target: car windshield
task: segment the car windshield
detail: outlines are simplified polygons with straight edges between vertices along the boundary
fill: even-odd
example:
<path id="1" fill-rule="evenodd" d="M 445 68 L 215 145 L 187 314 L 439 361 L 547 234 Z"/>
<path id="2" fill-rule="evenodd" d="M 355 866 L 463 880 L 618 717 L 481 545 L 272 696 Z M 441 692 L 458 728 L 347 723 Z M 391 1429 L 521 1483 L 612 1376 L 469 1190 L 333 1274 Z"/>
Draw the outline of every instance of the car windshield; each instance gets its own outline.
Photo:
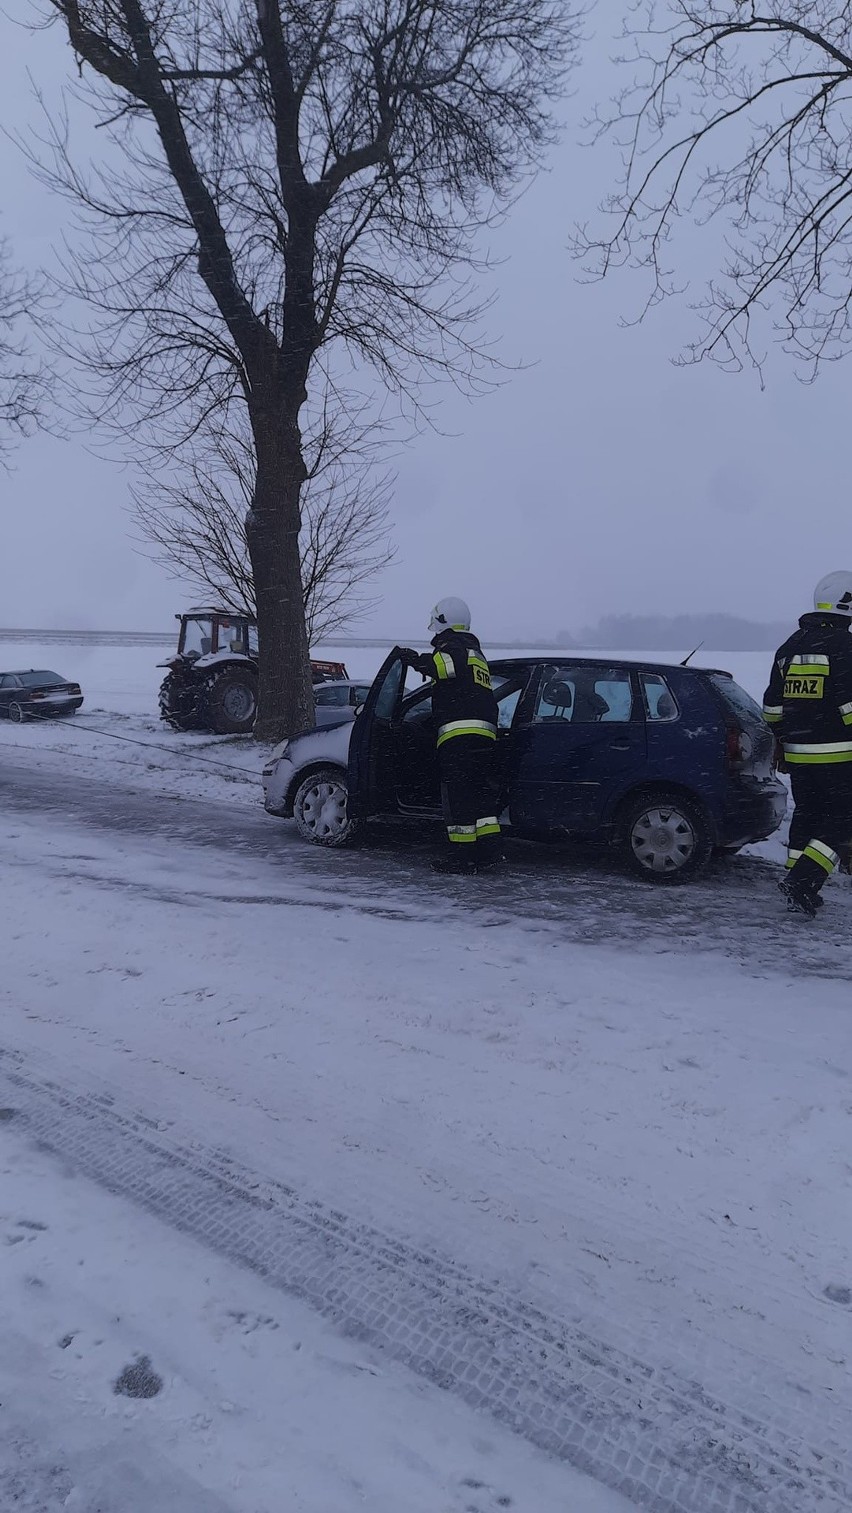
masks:
<path id="1" fill-rule="evenodd" d="M 39 687 L 48 684 L 62 683 L 66 681 L 57 673 L 45 670 L 21 672 L 17 675 L 24 687 Z"/>

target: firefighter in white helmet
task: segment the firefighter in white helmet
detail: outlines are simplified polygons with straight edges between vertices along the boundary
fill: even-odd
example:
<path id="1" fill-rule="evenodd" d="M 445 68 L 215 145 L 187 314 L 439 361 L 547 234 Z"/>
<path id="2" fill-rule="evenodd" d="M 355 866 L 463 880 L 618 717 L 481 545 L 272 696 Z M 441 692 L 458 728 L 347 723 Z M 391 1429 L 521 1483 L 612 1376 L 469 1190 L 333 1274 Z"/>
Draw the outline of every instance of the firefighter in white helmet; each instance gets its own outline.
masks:
<path id="1" fill-rule="evenodd" d="M 406 663 L 434 681 L 432 702 L 447 840 L 445 853 L 432 864 L 437 871 L 467 874 L 489 869 L 503 860 L 498 813 L 498 785 L 496 769 L 497 708 L 489 668 L 478 639 L 470 631 L 471 615 L 467 604 L 459 598 L 446 598 L 435 604 L 429 624 L 433 650 L 423 655 L 409 649 L 402 649 Z"/>
<path id="2" fill-rule="evenodd" d="M 785 764 L 790 774 L 795 808 L 790 828 L 786 877 L 780 885 L 787 898 L 789 908 L 813 918 L 822 902 L 820 889 L 852 845 L 852 639 L 848 633 L 852 624 L 852 572 L 836 571 L 819 581 L 814 594 L 814 611 L 803 615 L 795 632 L 776 653 L 763 707 L 764 718 L 772 725 L 782 745 Z"/>

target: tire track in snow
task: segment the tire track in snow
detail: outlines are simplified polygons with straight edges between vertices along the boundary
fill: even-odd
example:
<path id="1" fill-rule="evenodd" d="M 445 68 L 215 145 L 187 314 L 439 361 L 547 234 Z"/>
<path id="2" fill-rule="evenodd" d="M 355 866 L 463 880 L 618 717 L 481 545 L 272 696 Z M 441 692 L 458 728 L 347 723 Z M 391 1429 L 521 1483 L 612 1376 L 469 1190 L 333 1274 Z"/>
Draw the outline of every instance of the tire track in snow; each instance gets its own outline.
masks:
<path id="1" fill-rule="evenodd" d="M 450 1259 L 419 1249 L 297 1194 L 197 1145 L 178 1145 L 150 1119 L 123 1113 L 109 1096 L 74 1092 L 29 1073 L 21 1056 L 0 1051 L 0 1096 L 19 1126 L 78 1171 L 315 1308 L 345 1334 L 376 1347 L 553 1454 L 655 1513 L 837 1513 L 852 1506 L 852 1436 L 838 1432 L 833 1444 L 821 1403 L 805 1404 L 796 1424 L 741 1413 L 684 1375 L 660 1371 L 484 1280 Z"/>

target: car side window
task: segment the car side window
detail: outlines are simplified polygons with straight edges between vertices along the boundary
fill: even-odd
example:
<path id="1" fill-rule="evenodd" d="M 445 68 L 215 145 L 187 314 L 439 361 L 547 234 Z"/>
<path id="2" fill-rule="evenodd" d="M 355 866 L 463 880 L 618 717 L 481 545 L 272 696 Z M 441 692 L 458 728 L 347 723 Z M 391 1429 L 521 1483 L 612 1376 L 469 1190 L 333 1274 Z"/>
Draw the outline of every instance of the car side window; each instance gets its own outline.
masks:
<path id="1" fill-rule="evenodd" d="M 572 721 L 574 713 L 574 697 L 576 690 L 576 683 L 573 669 L 566 667 L 546 666 L 543 670 L 538 690 L 533 718 L 535 722 L 558 720 Z"/>
<path id="2" fill-rule="evenodd" d="M 430 695 L 407 705 L 403 715 L 403 724 L 417 724 L 431 717 L 433 703 Z"/>
<path id="3" fill-rule="evenodd" d="M 389 667 L 378 692 L 374 709 L 374 717 L 388 721 L 392 720 L 396 712 L 398 697 L 405 678 L 406 668 L 404 663 L 400 660 L 395 660 Z"/>
<path id="4" fill-rule="evenodd" d="M 561 720 L 579 724 L 600 723 L 625 723 L 631 721 L 633 710 L 633 696 L 629 670 L 573 665 L 546 665 L 543 669 L 533 718 L 535 723 L 551 723 Z"/>
<path id="5" fill-rule="evenodd" d="M 646 717 L 650 722 L 669 722 L 679 718 L 679 707 L 664 677 L 660 674 L 642 673 L 640 679 L 645 707 Z"/>
<path id="6" fill-rule="evenodd" d="M 612 670 L 595 677 L 593 685 L 594 700 L 602 700 L 607 707 L 593 717 L 598 721 L 623 723 L 631 721 L 633 709 L 633 696 L 630 675 L 627 670 Z M 598 707 L 595 702 L 593 710 Z"/>
<path id="7" fill-rule="evenodd" d="M 517 707 L 523 691 L 523 685 L 514 687 L 508 687 L 504 693 L 501 689 L 496 690 L 496 694 L 498 706 L 498 730 L 507 730 L 511 727 Z"/>

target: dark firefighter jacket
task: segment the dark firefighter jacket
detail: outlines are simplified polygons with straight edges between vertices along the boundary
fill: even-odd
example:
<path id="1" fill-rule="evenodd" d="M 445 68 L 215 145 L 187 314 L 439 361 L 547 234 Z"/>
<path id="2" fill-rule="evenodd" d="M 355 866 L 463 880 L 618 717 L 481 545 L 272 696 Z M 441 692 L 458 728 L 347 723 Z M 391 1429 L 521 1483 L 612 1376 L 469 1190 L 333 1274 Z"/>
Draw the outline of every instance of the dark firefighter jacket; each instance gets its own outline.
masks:
<path id="1" fill-rule="evenodd" d="M 763 715 L 783 744 L 786 764 L 816 766 L 852 763 L 852 638 L 847 617 L 824 612 L 812 612 L 802 616 L 798 628 L 776 653 L 769 684 L 764 697 Z"/>
<path id="2" fill-rule="evenodd" d="M 498 712 L 487 662 L 477 639 L 472 633 L 447 629 L 434 638 L 432 652 L 421 655 L 409 652 L 407 661 L 424 675 L 433 679 L 435 684 L 432 694 L 433 717 L 436 725 L 438 748 L 458 736 L 474 736 L 496 740 Z"/>

